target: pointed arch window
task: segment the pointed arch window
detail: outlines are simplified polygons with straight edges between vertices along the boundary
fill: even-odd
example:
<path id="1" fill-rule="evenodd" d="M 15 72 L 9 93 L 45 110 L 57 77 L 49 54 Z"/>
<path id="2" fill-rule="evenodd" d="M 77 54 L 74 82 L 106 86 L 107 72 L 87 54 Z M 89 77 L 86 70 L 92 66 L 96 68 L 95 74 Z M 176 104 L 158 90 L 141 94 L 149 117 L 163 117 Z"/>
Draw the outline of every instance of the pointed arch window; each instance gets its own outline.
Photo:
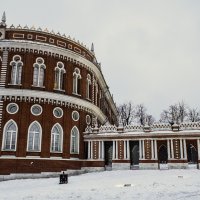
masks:
<path id="1" fill-rule="evenodd" d="M 58 124 L 55 124 L 52 129 L 51 134 L 51 152 L 62 152 L 62 145 L 63 135 L 63 131 L 62 127 Z"/>
<path id="2" fill-rule="evenodd" d="M 38 58 L 37 58 L 35 63 L 33 65 L 34 69 L 33 76 L 33 86 L 38 87 L 43 87 L 44 81 L 45 72 L 46 66 L 44 63 L 44 59 L 40 57 Z"/>
<path id="3" fill-rule="evenodd" d="M 87 76 L 87 80 L 86 93 L 86 97 L 87 99 L 91 99 L 91 77 L 89 73 Z"/>
<path id="4" fill-rule="evenodd" d="M 75 68 L 73 74 L 73 93 L 76 94 L 80 94 L 80 79 L 81 81 L 80 69 L 79 68 Z"/>
<path id="5" fill-rule="evenodd" d="M 7 122 L 4 128 L 3 141 L 3 146 L 2 144 L 3 150 L 14 151 L 16 150 L 17 136 L 18 128 L 16 123 L 12 120 L 8 121 L 10 122 Z"/>
<path id="6" fill-rule="evenodd" d="M 17 55 L 15 55 L 10 63 L 11 67 L 12 67 L 11 72 L 11 84 L 14 85 L 20 85 L 21 83 L 21 78 L 22 70 L 23 62 L 21 60 L 21 56 Z"/>
<path id="7" fill-rule="evenodd" d="M 57 90 L 62 90 L 63 88 L 63 77 L 66 72 L 66 70 L 64 68 L 64 64 L 62 62 L 58 62 L 56 67 L 55 68 L 55 78 L 54 89 Z"/>
<path id="8" fill-rule="evenodd" d="M 78 154 L 79 152 L 79 131 L 77 127 L 76 126 L 72 128 L 71 133 L 71 142 L 70 153 L 73 154 Z"/>
<path id="9" fill-rule="evenodd" d="M 27 150 L 30 151 L 40 151 L 41 149 L 41 140 L 42 130 L 41 126 L 38 122 L 34 122 L 29 126 L 28 133 L 28 141 L 27 145 L 28 143 Z"/>

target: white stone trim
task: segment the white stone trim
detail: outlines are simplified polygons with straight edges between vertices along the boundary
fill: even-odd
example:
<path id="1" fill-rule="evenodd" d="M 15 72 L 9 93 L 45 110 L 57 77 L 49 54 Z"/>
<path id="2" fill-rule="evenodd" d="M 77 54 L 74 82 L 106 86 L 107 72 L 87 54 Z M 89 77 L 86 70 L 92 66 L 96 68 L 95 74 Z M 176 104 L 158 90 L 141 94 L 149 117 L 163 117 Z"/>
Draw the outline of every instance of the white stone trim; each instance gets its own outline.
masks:
<path id="1" fill-rule="evenodd" d="M 3 109 L 3 103 L 4 103 L 1 99 L 0 101 L 0 132 L 1 130 L 2 121 Z"/>
<path id="2" fill-rule="evenodd" d="M 62 118 L 63 116 L 63 109 L 59 107 L 55 107 L 53 110 L 53 114 L 55 118 Z M 61 111 L 61 116 L 56 116 L 55 113 L 56 109 L 57 110 Z"/>
<path id="3" fill-rule="evenodd" d="M 22 89 L 16 89 L 6 88 L 2 88 L 0 91 L 0 96 L 4 96 L 10 98 L 8 99 L 12 99 L 13 96 L 15 101 L 18 98 L 16 97 L 20 97 L 19 101 L 20 99 L 21 101 L 24 97 L 25 102 L 28 98 L 28 102 L 29 100 L 30 102 L 31 98 L 38 98 L 40 102 L 43 98 L 46 102 L 51 103 L 55 101 L 57 103 L 61 102 L 66 106 L 74 107 L 80 110 L 84 110 L 87 112 L 94 114 L 100 121 L 102 123 L 106 122 L 106 117 L 100 109 L 95 105 L 85 100 L 81 99 L 71 96 L 60 94 L 43 91 L 28 90 Z"/>
<path id="4" fill-rule="evenodd" d="M 63 153 L 63 130 L 62 126 L 58 123 L 55 123 L 52 127 L 51 131 L 50 140 L 50 153 Z M 60 151 L 53 151 L 52 148 L 52 135 L 53 131 L 52 133 L 54 127 L 56 126 L 59 126 L 61 131 L 61 138 L 60 147 Z"/>
<path id="5" fill-rule="evenodd" d="M 7 72 L 8 58 L 8 51 L 6 50 L 7 51 L 3 51 L 2 60 L 2 65 L 0 73 L 0 88 L 5 88 L 6 82 Z M 0 43 L 1 45 L 2 40 Z"/>
<path id="6" fill-rule="evenodd" d="M 27 152 L 41 152 L 42 138 L 42 127 L 40 123 L 36 120 L 32 122 L 29 126 L 27 136 Z M 35 151 L 34 150 L 30 150 L 28 149 L 29 141 L 29 132 L 31 127 L 34 123 L 38 123 L 37 124 L 40 128 L 40 139 L 39 143 L 40 141 L 39 146 L 39 150 Z"/>
<path id="7" fill-rule="evenodd" d="M 54 45 L 37 42 L 33 41 L 23 40 L 2 40 L 0 43 L 0 49 L 6 48 L 11 49 L 11 48 L 18 49 L 21 51 L 21 49 L 27 50 L 27 49 L 31 50 L 35 50 L 50 53 L 55 55 L 57 54 L 60 56 L 67 57 L 67 59 L 72 61 L 80 65 L 89 69 L 89 70 L 94 72 L 98 80 L 101 87 L 104 91 L 104 93 L 107 99 L 110 103 L 110 105 L 115 115 L 117 115 L 117 111 L 111 95 L 108 88 L 102 73 L 94 64 L 77 53 L 74 52 L 64 48 L 58 47 Z"/>
<path id="8" fill-rule="evenodd" d="M 18 104 L 14 103 L 9 103 L 6 107 L 6 111 L 10 114 L 15 114 L 19 111 L 19 107 Z M 14 105 L 18 108 L 17 109 L 15 112 L 11 113 L 8 108 L 10 108 L 8 107 L 12 105 Z"/>
<path id="9" fill-rule="evenodd" d="M 39 104 L 35 104 L 33 105 L 32 105 L 30 110 L 32 115 L 37 116 L 41 115 L 43 111 L 42 105 L 41 107 Z M 41 111 L 40 113 L 36 114 L 33 112 L 33 108 L 37 106 L 38 107 L 40 107 Z"/>
<path id="10" fill-rule="evenodd" d="M 9 122 L 8 120 L 4 126 L 3 133 L 2 143 L 2 147 L 1 150 L 4 151 L 16 151 L 17 147 L 18 132 L 18 126 L 16 122 L 12 119 L 9 120 Z M 7 149 L 4 149 L 5 139 L 5 133 L 8 122 L 9 123 L 12 122 L 15 124 L 16 128 L 16 134 L 15 145 L 15 149 L 11 150 Z"/>
<path id="11" fill-rule="evenodd" d="M 72 113 L 72 120 L 75 121 L 79 121 L 80 116 L 78 111 L 74 110 Z M 77 114 L 78 118 L 77 116 L 77 119 L 75 119 L 74 114 Z"/>

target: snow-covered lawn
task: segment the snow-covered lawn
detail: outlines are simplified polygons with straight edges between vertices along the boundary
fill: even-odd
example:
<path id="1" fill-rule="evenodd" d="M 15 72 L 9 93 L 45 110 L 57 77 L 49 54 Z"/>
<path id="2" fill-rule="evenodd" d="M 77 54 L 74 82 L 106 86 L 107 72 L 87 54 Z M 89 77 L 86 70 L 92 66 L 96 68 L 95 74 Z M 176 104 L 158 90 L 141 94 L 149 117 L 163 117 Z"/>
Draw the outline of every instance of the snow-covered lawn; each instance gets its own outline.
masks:
<path id="1" fill-rule="evenodd" d="M 109 200 L 113 199 L 132 200 L 139 200 L 143 199 L 152 200 L 161 200 L 165 199 L 172 200 L 182 200 L 186 199 L 193 200 L 200 200 L 200 170 L 139 170 L 131 170 L 127 171 L 109 171 L 85 174 L 77 176 L 69 177 L 69 184 L 58 185 L 58 178 L 14 180 L 10 181 L 0 182 L 0 200 L 37 200 L 55 200 L 59 199 L 66 200 L 72 200 L 76 199 L 83 200 Z M 125 188 L 124 184 L 128 184 Z"/>

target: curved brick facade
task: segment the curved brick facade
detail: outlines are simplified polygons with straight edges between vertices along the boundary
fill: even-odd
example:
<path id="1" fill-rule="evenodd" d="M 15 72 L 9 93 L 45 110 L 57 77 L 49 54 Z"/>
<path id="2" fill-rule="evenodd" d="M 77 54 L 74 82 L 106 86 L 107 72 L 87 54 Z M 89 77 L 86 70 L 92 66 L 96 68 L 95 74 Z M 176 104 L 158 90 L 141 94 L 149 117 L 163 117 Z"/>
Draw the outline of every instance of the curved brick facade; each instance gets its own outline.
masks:
<path id="1" fill-rule="evenodd" d="M 101 67 L 97 62 L 93 51 L 89 50 L 81 44 L 65 37 L 44 31 L 18 27 L 13 27 L 7 28 L 3 19 L 0 25 L 0 174 L 21 173 L 57 172 L 68 169 L 79 169 L 82 167 L 100 167 L 104 166 L 104 162 L 98 162 L 98 163 L 87 161 L 87 144 L 84 143 L 83 134 L 87 126 L 86 121 L 86 116 L 92 120 L 87 125 L 94 125 L 96 121 L 100 124 L 108 123 L 117 124 L 117 113 L 115 104 L 111 96 L 101 71 Z M 56 142 L 52 142 L 57 136 L 53 140 L 54 125 L 58 125 L 62 133 L 60 150 L 52 150 L 52 144 L 57 145 Z M 72 153 L 72 134 L 74 126 L 78 131 L 78 139 L 76 151 Z M 37 127 L 31 132 L 31 124 L 35 122 L 40 128 L 40 142 L 31 138 L 37 136 Z M 42 109 L 42 113 L 38 115 L 34 115 L 31 110 L 33 105 L 38 105 Z M 62 117 L 56 117 L 53 113 L 55 108 L 60 108 L 63 112 Z M 76 110 L 80 116 L 78 120 L 73 119 L 72 114 Z M 62 75 L 59 74 L 62 67 L 63 67 Z M 12 111 L 16 107 L 18 108 L 16 112 Z M 37 142 L 39 146 L 32 143 Z M 32 146 L 33 150 L 28 149 Z M 14 67 L 18 67 L 17 71 Z M 59 68 L 57 73 L 56 68 Z M 77 73 L 77 79 L 75 78 Z"/>

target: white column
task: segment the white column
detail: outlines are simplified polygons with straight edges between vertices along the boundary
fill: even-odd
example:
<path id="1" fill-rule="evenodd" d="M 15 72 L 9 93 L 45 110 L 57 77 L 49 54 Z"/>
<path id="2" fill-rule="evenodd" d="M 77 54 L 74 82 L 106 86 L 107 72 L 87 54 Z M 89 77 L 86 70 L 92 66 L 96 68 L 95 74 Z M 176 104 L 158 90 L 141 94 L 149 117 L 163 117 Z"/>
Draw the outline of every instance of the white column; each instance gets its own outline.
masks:
<path id="1" fill-rule="evenodd" d="M 184 151 L 184 159 L 187 159 L 187 150 L 186 143 L 186 139 L 183 139 L 183 143 Z"/>
<path id="2" fill-rule="evenodd" d="M 153 146 L 154 143 L 152 139 L 151 141 L 151 160 L 155 159 L 154 152 L 154 144 Z"/>
<path id="3" fill-rule="evenodd" d="M 88 159 L 91 159 L 91 143 L 92 142 L 88 141 Z"/>
<path id="4" fill-rule="evenodd" d="M 157 156 L 157 142 L 158 141 L 154 140 L 154 147 L 155 159 L 157 160 L 158 159 Z"/>
<path id="5" fill-rule="evenodd" d="M 180 158 L 183 159 L 183 146 L 182 139 L 180 139 Z"/>
<path id="6" fill-rule="evenodd" d="M 113 141 L 113 159 L 115 159 L 115 141 Z"/>
<path id="7" fill-rule="evenodd" d="M 142 147 L 141 140 L 139 140 L 139 160 L 143 159 L 142 158 Z"/>
<path id="8" fill-rule="evenodd" d="M 173 143 L 173 139 L 171 139 L 171 151 L 172 157 L 170 158 L 174 159 L 174 152 Z"/>
<path id="9" fill-rule="evenodd" d="M 200 159 L 200 140 L 198 139 L 197 138 L 197 143 L 198 155 L 198 159 Z"/>
<path id="10" fill-rule="evenodd" d="M 171 157 L 170 154 L 170 143 L 168 138 L 167 141 L 167 149 L 168 155 L 168 159 L 169 161 Z"/>
<path id="11" fill-rule="evenodd" d="M 99 153 L 98 151 L 99 155 L 99 158 L 97 159 L 101 159 L 102 158 L 101 153 L 101 141 L 98 141 L 99 149 Z"/>
<path id="12" fill-rule="evenodd" d="M 127 159 L 126 148 L 126 140 L 124 140 L 124 159 Z"/>
<path id="13" fill-rule="evenodd" d="M 91 159 L 93 159 L 93 141 L 91 141 Z"/>
<path id="14" fill-rule="evenodd" d="M 116 141 L 116 159 L 118 159 L 118 141 Z"/>
<path id="15" fill-rule="evenodd" d="M 127 159 L 130 159 L 130 150 L 129 141 L 127 139 Z"/>
<path id="16" fill-rule="evenodd" d="M 145 159 L 145 143 L 143 139 L 142 142 L 142 154 L 143 152 L 142 158 Z"/>
<path id="17" fill-rule="evenodd" d="M 104 151 L 105 153 L 104 148 L 104 141 L 102 141 L 102 159 L 105 159 Z"/>

